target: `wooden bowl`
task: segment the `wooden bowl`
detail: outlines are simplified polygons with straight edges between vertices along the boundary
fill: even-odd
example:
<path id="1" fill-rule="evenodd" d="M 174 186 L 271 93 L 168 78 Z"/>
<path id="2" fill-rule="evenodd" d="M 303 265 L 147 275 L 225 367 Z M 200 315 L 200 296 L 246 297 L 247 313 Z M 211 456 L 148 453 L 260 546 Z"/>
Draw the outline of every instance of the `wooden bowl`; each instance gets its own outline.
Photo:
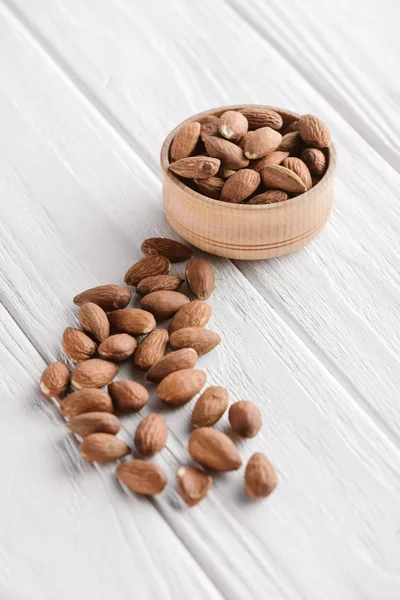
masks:
<path id="1" fill-rule="evenodd" d="M 209 198 L 190 188 L 169 170 L 169 148 L 174 137 L 183 122 L 167 135 L 161 150 L 161 165 L 164 175 L 163 196 L 164 210 L 168 221 L 174 231 L 182 238 L 193 245 L 212 254 L 234 259 L 262 259 L 280 256 L 300 249 L 316 237 L 325 226 L 331 211 L 333 200 L 333 180 L 336 167 L 336 153 L 333 145 L 327 150 L 328 166 L 326 173 L 318 184 L 308 191 L 284 202 L 262 205 L 232 204 Z M 184 122 L 194 121 L 209 114 L 220 115 L 225 111 L 243 108 L 242 105 L 213 109 L 194 116 Z M 285 126 L 299 118 L 297 114 L 274 107 L 265 107 L 275 109 L 283 118 Z"/>

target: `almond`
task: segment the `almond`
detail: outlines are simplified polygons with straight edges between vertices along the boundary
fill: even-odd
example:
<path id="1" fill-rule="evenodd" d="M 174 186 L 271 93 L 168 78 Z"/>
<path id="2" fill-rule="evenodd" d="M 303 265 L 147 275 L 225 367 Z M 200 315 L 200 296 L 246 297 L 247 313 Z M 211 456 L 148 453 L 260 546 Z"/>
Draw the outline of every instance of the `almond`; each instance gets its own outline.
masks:
<path id="1" fill-rule="evenodd" d="M 110 335 L 110 325 L 105 311 L 98 305 L 92 302 L 89 302 L 82 305 L 78 314 L 78 320 L 83 330 L 92 334 L 95 338 L 101 342 Z"/>
<path id="2" fill-rule="evenodd" d="M 196 468 L 189 466 L 181 467 L 177 470 L 177 489 L 179 494 L 188 506 L 193 506 L 199 503 L 207 494 L 212 484 L 212 478 L 204 472 Z"/>
<path id="3" fill-rule="evenodd" d="M 172 141 L 170 152 L 171 160 L 176 161 L 190 156 L 194 150 L 199 140 L 201 127 L 199 122 L 192 122 L 182 125 Z"/>
<path id="4" fill-rule="evenodd" d="M 160 275 L 169 273 L 171 265 L 170 261 L 166 257 L 156 254 L 157 255 L 146 256 L 130 267 L 125 276 L 124 280 L 126 284 L 135 286 L 144 278 L 156 275 Z"/>
<path id="5" fill-rule="evenodd" d="M 191 348 L 183 348 L 183 349 L 172 352 L 153 365 L 147 373 L 147 380 L 158 383 L 168 375 L 173 372 L 185 369 L 192 369 L 196 364 L 198 357 L 197 352 Z"/>
<path id="6" fill-rule="evenodd" d="M 156 320 L 164 320 L 172 317 L 181 307 L 190 302 L 189 298 L 180 292 L 163 290 L 150 293 L 144 296 L 141 301 L 141 305 L 142 309 L 146 310 L 153 314 Z"/>
<path id="7" fill-rule="evenodd" d="M 131 293 L 129 289 L 118 285 L 103 285 L 89 289 L 75 296 L 73 300 L 74 304 L 81 306 L 86 303 L 91 302 L 98 305 L 106 311 L 111 311 L 116 309 L 125 308 L 129 303 L 131 299 Z"/>
<path id="8" fill-rule="evenodd" d="M 242 464 L 242 460 L 234 443 L 227 435 L 217 430 L 208 427 L 205 427 L 194 430 L 191 434 L 189 440 L 188 448 L 190 456 L 196 461 L 205 467 L 217 471 L 230 471 L 239 469 Z"/>
<path id="9" fill-rule="evenodd" d="M 313 148 L 307 148 L 301 153 L 301 158 L 307 166 L 309 170 L 312 175 L 322 176 L 325 172 L 327 164 L 326 158 L 324 154 L 321 150 Z"/>
<path id="10" fill-rule="evenodd" d="M 257 189 L 261 182 L 261 178 L 259 173 L 251 169 L 241 169 L 231 176 L 225 183 L 221 193 L 220 200 L 225 202 L 229 202 L 237 204 L 241 202 L 250 196 Z"/>
<path id="11" fill-rule="evenodd" d="M 233 429 L 242 437 L 251 438 L 257 435 L 262 425 L 262 418 L 261 413 L 257 407 L 251 401 L 239 401 L 230 406 L 229 413 L 229 421 Z"/>
<path id="12" fill-rule="evenodd" d="M 169 165 L 169 169 L 174 173 L 184 178 L 207 178 L 216 175 L 220 167 L 220 160 L 214 157 L 206 156 L 196 156 L 182 159 L 178 161 L 174 162 Z"/>
<path id="13" fill-rule="evenodd" d="M 295 153 L 299 152 L 303 144 L 302 140 L 298 131 L 294 131 L 296 132 L 291 132 L 284 135 L 280 144 L 277 151 L 288 152 L 291 154 L 295 154 Z"/>
<path id="14" fill-rule="evenodd" d="M 184 369 L 172 373 L 166 376 L 159 384 L 157 388 L 157 396 L 164 404 L 169 405 L 181 406 L 190 401 L 201 389 L 205 383 L 207 374 L 203 371 L 195 369 Z"/>
<path id="15" fill-rule="evenodd" d="M 269 127 L 275 130 L 278 130 L 282 127 L 283 123 L 282 117 L 277 112 L 270 109 L 259 107 L 246 107 L 239 110 L 239 112 L 245 116 L 248 122 L 249 130 L 253 130 L 265 127 Z"/>
<path id="16" fill-rule="evenodd" d="M 150 293 L 155 291 L 166 290 L 177 291 L 182 284 L 184 280 L 176 276 L 172 275 L 158 275 L 156 276 L 146 277 L 139 282 L 136 289 L 137 294 L 143 296 Z"/>
<path id="17" fill-rule="evenodd" d="M 132 413 L 137 412 L 143 408 L 147 403 L 149 398 L 149 394 L 145 387 L 137 382 L 126 380 L 119 380 L 108 385 L 108 392 L 111 397 L 116 409 L 120 412 L 125 413 Z"/>
<path id="18" fill-rule="evenodd" d="M 79 362 L 87 360 L 93 357 L 96 353 L 97 348 L 95 342 L 91 339 L 82 331 L 74 328 L 67 328 L 64 332 L 62 340 L 62 343 L 65 354 L 73 361 Z"/>
<path id="19" fill-rule="evenodd" d="M 294 132 L 299 130 L 299 120 L 297 119 L 293 121 L 284 129 L 283 135 Z"/>
<path id="20" fill-rule="evenodd" d="M 130 453 L 130 448 L 120 439 L 111 434 L 105 433 L 94 433 L 87 436 L 81 444 L 79 450 L 81 457 L 90 462 L 94 462 L 103 463 L 118 460 Z"/>
<path id="21" fill-rule="evenodd" d="M 292 193 L 302 193 L 306 191 L 306 187 L 303 181 L 291 170 L 279 165 L 272 165 L 262 169 L 261 174 L 262 181 L 267 188 L 280 189 Z"/>
<path id="22" fill-rule="evenodd" d="M 207 115 L 200 120 L 201 129 L 200 136 L 203 141 L 206 137 L 211 136 L 218 136 L 219 132 L 219 118 L 213 115 Z"/>
<path id="23" fill-rule="evenodd" d="M 250 459 L 247 464 L 245 474 L 245 485 L 247 493 L 254 498 L 263 498 L 268 496 L 277 487 L 277 477 L 275 469 L 269 460 L 262 453 L 255 453 Z"/>
<path id="24" fill-rule="evenodd" d="M 247 204 L 251 205 L 255 205 L 270 204 L 285 201 L 288 199 L 288 193 L 282 190 L 270 190 L 265 192 L 264 192 L 255 196 L 249 200 Z"/>
<path id="25" fill-rule="evenodd" d="M 179 329 L 172 333 L 170 337 L 170 344 L 173 349 L 193 348 L 199 356 L 208 353 L 218 345 L 221 341 L 220 335 L 215 332 L 199 327 L 188 327 Z"/>
<path id="26" fill-rule="evenodd" d="M 204 300 L 210 297 L 215 287 L 215 275 L 213 267 L 206 261 L 198 259 L 192 259 L 186 266 L 185 274 L 188 285 L 191 291 L 196 298 L 200 300 Z"/>
<path id="27" fill-rule="evenodd" d="M 137 340 L 133 337 L 125 333 L 116 334 L 109 337 L 101 343 L 98 349 L 99 354 L 103 359 L 110 360 L 114 362 L 120 362 L 125 360 L 133 354 L 137 347 Z"/>
<path id="28" fill-rule="evenodd" d="M 142 252 L 147 256 L 161 255 L 168 259 L 172 263 L 178 263 L 187 261 L 193 256 L 193 252 L 191 248 L 173 239 L 158 237 L 160 238 L 151 238 L 147 239 L 142 243 L 141 248 Z"/>
<path id="29" fill-rule="evenodd" d="M 215 199 L 219 199 L 223 186 L 225 182 L 223 178 L 218 177 L 214 176 L 206 179 L 195 179 L 194 181 L 200 193 L 208 197 Z"/>
<path id="30" fill-rule="evenodd" d="M 100 388 L 112 381 L 119 371 L 119 367 L 114 363 L 99 359 L 91 359 L 78 364 L 72 374 L 71 382 L 74 388 L 78 390 L 84 388 Z"/>
<path id="31" fill-rule="evenodd" d="M 331 140 L 330 132 L 324 122 L 316 116 L 310 115 L 302 115 L 299 120 L 299 132 L 301 137 L 306 144 L 312 147 L 321 148 L 329 147 Z"/>
<path id="32" fill-rule="evenodd" d="M 64 396 L 68 388 L 70 381 L 70 374 L 68 369 L 62 362 L 56 362 L 49 365 L 42 374 L 40 382 L 40 388 L 42 392 L 46 397 L 61 398 Z"/>
<path id="33" fill-rule="evenodd" d="M 228 392 L 225 387 L 217 386 L 211 386 L 206 389 L 196 402 L 192 415 L 192 424 L 194 428 L 213 426 L 223 415 L 228 405 Z"/>
<path id="34" fill-rule="evenodd" d="M 240 139 L 247 133 L 248 129 L 248 122 L 245 116 L 241 113 L 237 111 L 226 111 L 220 116 L 219 125 L 219 131 L 222 136 L 227 139 L 232 141 L 236 141 Z"/>
<path id="35" fill-rule="evenodd" d="M 273 152 L 277 149 L 281 142 L 282 138 L 281 134 L 269 127 L 264 127 L 247 133 L 242 140 L 242 145 L 245 156 L 249 159 L 258 159 L 264 157 Z"/>
<path id="36" fill-rule="evenodd" d="M 69 395 L 65 399 L 60 402 L 60 411 L 63 417 L 74 417 L 83 414 L 94 412 L 104 412 L 113 413 L 113 408 L 112 401 L 109 395 L 102 390 L 88 388 L 77 391 Z"/>
<path id="37" fill-rule="evenodd" d="M 147 456 L 152 456 L 161 451 L 165 447 L 168 435 L 168 429 L 163 417 L 159 414 L 153 413 L 143 419 L 140 423 L 136 430 L 134 441 L 135 441 L 135 445 L 140 454 Z"/>
<path id="38" fill-rule="evenodd" d="M 284 159 L 290 156 L 288 152 L 275 151 L 260 159 L 253 161 L 251 161 L 250 165 L 251 169 L 256 170 L 254 171 L 260 172 L 264 167 L 272 165 L 278 165 L 282 163 Z"/>
<path id="39" fill-rule="evenodd" d="M 168 331 L 161 329 L 152 332 L 141 341 L 137 350 L 134 356 L 134 364 L 143 370 L 148 370 L 156 363 L 160 361 L 164 356 L 166 352 L 169 339 Z"/>
<path id="40" fill-rule="evenodd" d="M 210 136 L 205 139 L 204 142 L 209 155 L 221 161 L 223 169 L 239 169 L 247 167 L 249 163 L 248 159 L 244 155 L 243 151 L 240 147 L 233 143 L 221 138 Z M 215 175 L 216 173 L 211 174 Z"/>
<path id="41" fill-rule="evenodd" d="M 134 335 L 143 335 L 155 329 L 156 323 L 154 316 L 147 311 L 139 309 L 121 309 L 109 314 L 109 322 L 120 331 Z"/>
<path id="42" fill-rule="evenodd" d="M 117 434 L 120 429 L 120 423 L 118 419 L 115 415 L 105 412 L 89 412 L 91 413 L 82 414 L 71 418 L 67 424 L 67 427 L 76 434 L 82 437 L 85 437 L 93 433 L 106 433 L 114 435 Z"/>
<path id="43" fill-rule="evenodd" d="M 312 185 L 312 181 L 310 172 L 308 168 L 304 162 L 300 159 L 295 157 L 291 157 L 283 160 L 283 166 L 291 170 L 298 175 L 303 182 L 307 190 L 311 189 Z"/>
<path id="44" fill-rule="evenodd" d="M 196 300 L 184 306 L 178 311 L 171 321 L 168 330 L 170 334 L 179 329 L 187 327 L 204 327 L 208 322 L 211 317 L 212 310 L 210 305 L 203 301 Z"/>
<path id="45" fill-rule="evenodd" d="M 117 468 L 116 473 L 121 482 L 134 492 L 144 495 L 154 495 L 162 492 L 167 482 L 166 476 L 160 467 L 156 464 L 143 460 L 136 459 L 120 464 Z"/>

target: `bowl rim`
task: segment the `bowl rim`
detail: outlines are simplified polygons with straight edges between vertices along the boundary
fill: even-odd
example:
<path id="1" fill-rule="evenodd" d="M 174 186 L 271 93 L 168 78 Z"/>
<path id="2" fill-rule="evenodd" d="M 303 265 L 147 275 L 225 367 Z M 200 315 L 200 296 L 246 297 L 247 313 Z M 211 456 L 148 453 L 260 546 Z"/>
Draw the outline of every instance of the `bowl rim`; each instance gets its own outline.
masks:
<path id="1" fill-rule="evenodd" d="M 169 150 L 173 139 L 181 126 L 186 123 L 191 122 L 209 115 L 213 115 L 224 112 L 228 110 L 237 110 L 245 108 L 264 108 L 273 110 L 283 116 L 289 117 L 293 120 L 297 119 L 302 115 L 282 108 L 267 105 L 255 104 L 237 104 L 239 105 L 223 106 L 214 108 L 203 111 L 186 119 L 177 125 L 167 136 L 162 144 L 160 156 L 160 163 L 165 177 L 167 177 L 177 186 L 190 195 L 207 204 L 212 204 L 221 208 L 226 207 L 237 210 L 270 210 L 277 207 L 289 206 L 299 201 L 303 201 L 307 195 L 316 190 L 320 191 L 325 187 L 330 184 L 335 174 L 337 163 L 337 156 L 335 147 L 332 141 L 327 149 L 329 157 L 329 162 L 327 170 L 319 182 L 309 190 L 299 195 L 284 201 L 258 205 L 254 205 L 238 203 L 224 202 L 217 199 L 210 198 L 194 190 L 181 181 L 169 168 Z"/>

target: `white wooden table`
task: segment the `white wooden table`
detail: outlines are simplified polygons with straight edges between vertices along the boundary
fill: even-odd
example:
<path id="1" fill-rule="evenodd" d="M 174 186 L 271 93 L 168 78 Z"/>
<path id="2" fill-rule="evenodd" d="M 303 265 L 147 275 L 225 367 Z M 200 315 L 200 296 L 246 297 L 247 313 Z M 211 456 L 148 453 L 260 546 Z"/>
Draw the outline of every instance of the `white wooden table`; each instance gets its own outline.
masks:
<path id="1" fill-rule="evenodd" d="M 0 598 L 7 600 L 175 599 L 236 600 L 398 600 L 400 596 L 400 292 L 400 206 L 399 35 L 400 5 L 392 0 L 295 0 L 290 3 L 260 0 L 163 0 L 0 0 L 0 98 L 1 422 Z M 140 257 L 140 242 L 147 236 L 172 234 L 162 213 L 158 150 L 169 129 L 188 116 L 212 106 L 258 102 L 320 115 L 330 126 L 339 155 L 335 208 L 329 224 L 317 241 L 297 254 L 277 260 L 250 263 L 213 259 L 219 282 L 213 300 L 213 328 L 223 334 L 223 344 L 199 363 L 209 372 L 209 382 L 228 385 L 232 399 L 253 398 L 262 409 L 265 424 L 259 437 L 239 446 L 245 461 L 256 449 L 265 452 L 278 467 L 279 489 L 266 502 L 248 503 L 242 490 L 243 471 L 219 477 L 205 502 L 190 510 L 179 503 L 174 483 L 177 466 L 185 462 L 190 406 L 166 415 L 170 432 L 168 447 L 159 458 L 171 481 L 165 492 L 151 501 L 128 495 L 115 480 L 115 465 L 95 468 L 80 460 L 75 439 L 66 429 L 55 408 L 43 401 L 36 384 L 45 365 L 61 357 L 60 340 L 64 328 L 77 322 L 72 295 L 95 284 L 120 282 L 127 268 Z M 126 440 L 133 435 L 139 416 L 124 418 Z"/>

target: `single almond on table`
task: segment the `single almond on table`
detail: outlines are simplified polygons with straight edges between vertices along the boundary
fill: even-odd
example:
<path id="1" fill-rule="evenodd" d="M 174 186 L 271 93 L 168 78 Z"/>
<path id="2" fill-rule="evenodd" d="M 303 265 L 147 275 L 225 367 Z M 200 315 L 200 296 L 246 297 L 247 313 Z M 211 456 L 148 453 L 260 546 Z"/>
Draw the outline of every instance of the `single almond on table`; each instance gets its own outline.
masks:
<path id="1" fill-rule="evenodd" d="M 79 322 L 83 330 L 92 334 L 100 343 L 110 335 L 110 327 L 107 315 L 101 307 L 91 301 L 81 306 L 78 315 Z"/>
<path id="2" fill-rule="evenodd" d="M 282 138 L 282 140 L 278 148 L 278 151 L 287 152 L 291 153 L 291 154 L 299 152 L 302 146 L 303 146 L 303 142 L 298 131 L 294 131 L 286 134 Z"/>
<path id="3" fill-rule="evenodd" d="M 67 367 L 62 362 L 56 362 L 49 365 L 42 374 L 40 382 L 40 388 L 43 394 L 47 397 L 62 398 L 65 394 L 68 388 L 70 381 L 70 373 Z"/>
<path id="4" fill-rule="evenodd" d="M 91 302 L 95 303 L 106 311 L 112 311 L 116 309 L 125 308 L 129 303 L 131 299 L 131 291 L 123 286 L 113 285 L 102 285 L 87 290 L 75 296 L 73 300 L 74 304 L 81 306 L 86 303 Z"/>
<path id="5" fill-rule="evenodd" d="M 81 330 L 73 328 L 66 328 L 63 334 L 62 343 L 65 354 L 73 361 L 79 362 L 87 360 L 93 357 L 96 353 L 97 347 L 94 341 L 90 338 Z"/>
<path id="6" fill-rule="evenodd" d="M 200 193 L 214 199 L 219 199 L 223 186 L 225 182 L 224 179 L 216 176 L 203 179 L 195 179 L 194 181 Z"/>
<path id="7" fill-rule="evenodd" d="M 187 327 L 204 327 L 208 322 L 211 317 L 212 309 L 210 305 L 203 301 L 196 300 L 184 306 L 178 311 L 170 322 L 168 330 L 170 334 L 179 329 Z"/>
<path id="8" fill-rule="evenodd" d="M 228 391 L 223 386 L 211 386 L 206 389 L 196 402 L 192 415 L 192 424 L 194 428 L 213 426 L 223 415 L 228 405 Z"/>
<path id="9" fill-rule="evenodd" d="M 316 116 L 310 115 L 302 115 L 299 120 L 299 133 L 304 142 L 309 146 L 317 148 L 324 148 L 329 147 L 331 140 L 330 132 L 324 122 Z"/>
<path id="10" fill-rule="evenodd" d="M 167 331 L 163 329 L 159 329 L 152 332 L 141 341 L 134 355 L 134 364 L 144 371 L 149 369 L 163 358 L 166 352 L 169 339 L 169 336 Z"/>
<path id="11" fill-rule="evenodd" d="M 262 453 L 255 453 L 250 459 L 247 464 L 245 474 L 245 487 L 248 494 L 254 498 L 263 498 L 269 496 L 276 487 L 277 485 L 277 477 L 275 469 L 269 460 Z"/>
<path id="12" fill-rule="evenodd" d="M 262 169 L 261 174 L 262 181 L 267 188 L 280 189 L 290 193 L 295 193 L 299 194 L 306 191 L 306 187 L 304 183 L 296 173 L 291 170 L 279 165 L 272 165 Z"/>
<path id="13" fill-rule="evenodd" d="M 128 380 L 118 380 L 108 385 L 108 392 L 117 411 L 124 413 L 135 413 L 142 409 L 147 403 L 149 398 L 149 394 L 145 387 L 139 383 Z"/>
<path id="14" fill-rule="evenodd" d="M 218 345 L 221 341 L 220 335 L 215 332 L 199 327 L 188 327 L 179 329 L 172 333 L 170 337 L 170 344 L 173 349 L 193 348 L 199 356 L 208 353 Z"/>
<path id="15" fill-rule="evenodd" d="M 166 476 L 160 467 L 156 464 L 144 460 L 134 459 L 134 460 L 120 464 L 117 468 L 116 472 L 117 476 L 123 484 L 136 493 L 144 495 L 154 495 L 162 492 L 167 482 Z"/>
<path id="16" fill-rule="evenodd" d="M 128 334 L 124 333 L 116 334 L 109 337 L 100 344 L 98 351 L 101 358 L 115 362 L 120 362 L 125 360 L 131 356 L 135 351 L 137 347 L 137 339 Z"/>
<path id="17" fill-rule="evenodd" d="M 220 200 L 226 202 L 239 203 L 248 198 L 257 189 L 261 182 L 261 178 L 259 173 L 251 169 L 241 169 L 234 174 L 226 181 L 221 193 Z"/>
<path id="18" fill-rule="evenodd" d="M 201 127 L 200 136 L 203 141 L 206 137 L 211 136 L 219 136 L 219 118 L 213 115 L 207 115 L 199 120 Z"/>
<path id="19" fill-rule="evenodd" d="M 262 425 L 262 418 L 260 410 L 255 405 L 255 404 L 249 401 L 239 401 L 230 406 L 229 412 L 229 421 L 233 429 L 242 437 L 251 438 L 257 435 Z"/>
<path id="20" fill-rule="evenodd" d="M 248 129 L 248 122 L 246 118 L 241 112 L 235 111 L 230 110 L 225 112 L 220 116 L 219 125 L 219 131 L 222 136 L 227 139 L 232 141 L 236 141 L 240 139 L 247 133 Z"/>
<path id="21" fill-rule="evenodd" d="M 99 388 L 110 383 L 117 374 L 120 368 L 114 363 L 100 359 L 91 359 L 78 364 L 72 374 L 71 379 L 72 386 L 78 390 L 85 388 Z"/>
<path id="22" fill-rule="evenodd" d="M 277 150 L 260 159 L 255 160 L 250 162 L 250 168 L 258 172 L 260 172 L 264 167 L 272 165 L 278 165 L 282 163 L 284 159 L 289 156 L 289 152 L 284 152 Z"/>
<path id="23" fill-rule="evenodd" d="M 188 285 L 191 291 L 196 298 L 200 300 L 205 300 L 210 297 L 215 287 L 215 275 L 214 270 L 210 263 L 200 259 L 192 259 L 186 266 L 185 274 Z"/>
<path id="24" fill-rule="evenodd" d="M 83 414 L 95 412 L 102 412 L 113 413 L 113 406 L 111 398 L 107 393 L 100 389 L 86 388 L 72 393 L 60 402 L 60 411 L 62 416 L 67 417 L 74 417 Z"/>
<path id="25" fill-rule="evenodd" d="M 311 189 L 312 185 L 312 181 L 311 174 L 308 168 L 304 162 L 300 159 L 295 157 L 291 157 L 283 160 L 283 166 L 291 170 L 298 175 L 305 185 L 307 190 Z"/>
<path id="26" fill-rule="evenodd" d="M 207 178 L 216 175 L 220 167 L 221 161 L 216 158 L 208 156 L 195 156 L 182 159 L 178 161 L 174 162 L 169 165 L 169 169 L 174 173 L 184 178 Z"/>
<path id="27" fill-rule="evenodd" d="M 193 255 L 192 249 L 186 245 L 173 239 L 157 237 L 159 238 L 149 238 L 144 241 L 141 246 L 142 252 L 147 256 L 161 255 L 168 259 L 172 263 L 184 262 L 190 259 Z"/>
<path id="28" fill-rule="evenodd" d="M 154 255 L 146 256 L 130 267 L 125 275 L 124 280 L 126 284 L 135 286 L 144 278 L 156 275 L 160 275 L 169 273 L 171 265 L 170 261 L 165 257 L 155 253 Z"/>
<path id="29" fill-rule="evenodd" d="M 227 471 L 231 471 L 239 469 L 242 464 L 242 460 L 234 443 L 227 435 L 217 430 L 208 427 L 204 427 L 194 430 L 191 434 L 189 440 L 188 448 L 190 456 L 197 462 L 209 469 L 222 472 Z"/>
<path id="30" fill-rule="evenodd" d="M 150 293 L 144 296 L 141 301 L 141 305 L 142 309 L 146 310 L 153 314 L 156 320 L 164 320 L 173 317 L 180 308 L 190 302 L 190 299 L 185 295 L 179 292 L 162 290 Z"/>
<path id="31" fill-rule="evenodd" d="M 157 396 L 164 404 L 169 405 L 182 406 L 191 400 L 202 388 L 206 381 L 206 372 L 195 369 L 184 369 L 172 373 L 166 376 L 159 384 L 157 388 Z"/>
<path id="32" fill-rule="evenodd" d="M 143 296 L 152 292 L 163 290 L 169 290 L 174 291 L 178 290 L 181 286 L 184 280 L 179 277 L 172 275 L 166 274 L 164 275 L 160 275 L 147 277 L 141 280 L 138 284 L 136 288 L 137 294 Z"/>
<path id="33" fill-rule="evenodd" d="M 249 159 L 258 159 L 264 157 L 273 152 L 277 149 L 281 142 L 282 138 L 281 134 L 269 127 L 263 127 L 254 131 L 249 131 L 243 138 L 241 142 L 245 156 Z"/>
<path id="34" fill-rule="evenodd" d="M 286 201 L 288 198 L 288 193 L 282 190 L 269 190 L 255 196 L 249 200 L 247 204 L 252 205 L 259 205 L 276 203 Z"/>
<path id="35" fill-rule="evenodd" d="M 156 413 L 152 413 L 143 419 L 138 426 L 135 433 L 135 445 L 140 454 L 147 456 L 152 456 L 160 452 L 165 447 L 168 435 L 168 428 L 162 415 Z"/>
<path id="36" fill-rule="evenodd" d="M 158 383 L 168 375 L 173 372 L 185 369 L 192 369 L 196 364 L 198 357 L 197 352 L 191 348 L 183 348 L 183 349 L 172 352 L 168 354 L 163 358 L 154 364 L 147 373 L 147 380 Z"/>
<path id="37" fill-rule="evenodd" d="M 120 423 L 118 419 L 115 415 L 105 412 L 91 412 L 72 417 L 67 424 L 67 427 L 76 434 L 82 437 L 85 437 L 94 433 L 107 433 L 112 435 L 116 435 L 120 429 Z"/>
<path id="38" fill-rule="evenodd" d="M 199 503 L 207 494 L 212 484 L 212 477 L 205 473 L 205 472 L 190 466 L 181 466 L 177 472 L 177 491 L 184 501 L 189 506 L 193 506 Z"/>
<path id="39" fill-rule="evenodd" d="M 301 154 L 301 158 L 307 166 L 309 170 L 312 175 L 322 176 L 325 172 L 327 166 L 327 162 L 326 158 L 324 154 L 321 150 L 314 148 L 305 148 Z"/>
<path id="40" fill-rule="evenodd" d="M 182 125 L 172 141 L 170 152 L 171 160 L 176 161 L 190 156 L 196 147 L 200 136 L 201 127 L 199 122 L 191 122 Z"/>
<path id="41" fill-rule="evenodd" d="M 218 137 L 210 136 L 205 139 L 204 142 L 206 149 L 209 155 L 221 160 L 223 170 L 224 169 L 232 169 L 234 170 L 248 167 L 249 161 L 244 154 L 243 150 L 236 144 L 224 139 Z M 216 173 L 211 174 L 216 176 Z"/>
<path id="42" fill-rule="evenodd" d="M 245 116 L 248 122 L 249 130 L 253 130 L 265 127 L 269 127 L 275 130 L 280 130 L 283 124 L 283 120 L 281 116 L 277 112 L 270 109 L 259 107 L 246 107 L 239 110 L 239 112 Z"/>
<path id="43" fill-rule="evenodd" d="M 110 324 L 122 332 L 131 334 L 132 335 L 143 335 L 155 329 L 156 323 L 154 316 L 150 312 L 139 309 L 123 309 L 115 311 L 108 315 Z"/>
<path id="44" fill-rule="evenodd" d="M 111 434 L 105 433 L 93 433 L 86 437 L 81 444 L 79 450 L 81 457 L 90 462 L 97 462 L 102 463 L 114 461 L 122 458 L 130 453 L 130 449 L 125 442 Z"/>

